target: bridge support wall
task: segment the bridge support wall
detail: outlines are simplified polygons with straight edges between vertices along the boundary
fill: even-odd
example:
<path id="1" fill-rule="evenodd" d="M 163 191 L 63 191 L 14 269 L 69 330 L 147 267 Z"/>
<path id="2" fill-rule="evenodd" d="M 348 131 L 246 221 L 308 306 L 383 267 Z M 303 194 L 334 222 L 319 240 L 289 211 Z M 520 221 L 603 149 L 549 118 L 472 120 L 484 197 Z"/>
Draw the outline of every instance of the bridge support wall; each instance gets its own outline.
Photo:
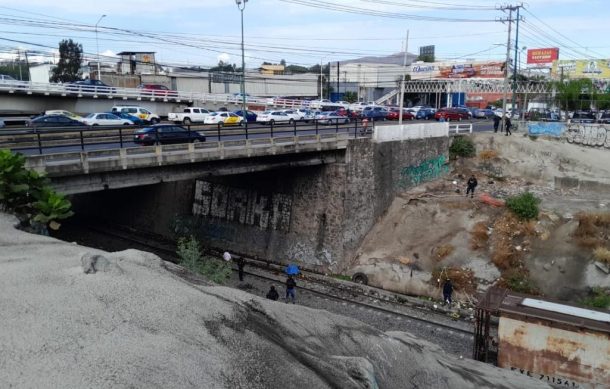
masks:
<path id="1" fill-rule="evenodd" d="M 77 213 L 122 224 L 168 236 L 182 236 L 195 235 L 207 245 L 230 251 L 257 256 L 279 262 L 303 262 L 308 267 L 328 271 L 339 271 L 356 253 L 362 239 L 378 219 L 388 208 L 397 193 L 445 173 L 449 137 L 375 143 L 367 139 L 350 140 L 346 151 L 339 151 L 334 161 L 313 166 L 303 166 L 251 173 L 221 176 L 215 175 L 193 180 L 170 182 L 153 185 L 97 192 L 73 196 Z"/>

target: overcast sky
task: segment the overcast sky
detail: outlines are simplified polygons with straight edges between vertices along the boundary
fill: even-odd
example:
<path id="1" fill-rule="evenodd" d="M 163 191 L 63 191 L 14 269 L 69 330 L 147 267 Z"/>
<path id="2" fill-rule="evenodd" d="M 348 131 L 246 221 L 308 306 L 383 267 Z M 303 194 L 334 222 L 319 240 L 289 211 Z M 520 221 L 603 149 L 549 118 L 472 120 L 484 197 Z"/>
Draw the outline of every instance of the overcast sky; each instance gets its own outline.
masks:
<path id="1" fill-rule="evenodd" d="M 401 51 L 407 28 L 410 35 L 408 51 L 418 53 L 419 46 L 436 44 L 436 57 L 442 59 L 502 59 L 506 52 L 507 25 L 496 20 L 507 17 L 508 13 L 494 9 L 501 2 L 468 0 L 438 0 L 421 2 L 413 0 L 325 0 L 322 4 L 346 6 L 347 10 L 337 11 L 296 4 L 301 3 L 321 4 L 311 0 L 249 0 L 244 12 L 247 67 L 256 67 L 263 61 L 278 62 L 283 58 L 290 64 L 311 65 L 316 63 L 349 59 L 371 55 L 387 55 Z M 71 38 L 83 45 L 85 52 L 93 56 L 97 52 L 94 25 L 102 14 L 108 15 L 98 24 L 99 52 L 109 55 L 122 51 L 155 51 L 157 62 L 175 64 L 208 66 L 217 64 L 219 58 L 232 63 L 240 63 L 240 14 L 234 0 L 183 0 L 174 2 L 153 0 L 106 0 L 102 1 L 62 0 L 0 0 L 0 46 L 4 55 L 15 48 L 50 52 L 62 38 Z M 610 58 L 608 0 L 529 0 L 521 14 L 525 18 L 520 27 L 519 48 L 560 47 L 560 59 L 593 58 Z M 412 20 L 423 17 L 478 20 L 469 22 Z M 402 18 L 380 17 L 373 13 L 391 13 Z"/>

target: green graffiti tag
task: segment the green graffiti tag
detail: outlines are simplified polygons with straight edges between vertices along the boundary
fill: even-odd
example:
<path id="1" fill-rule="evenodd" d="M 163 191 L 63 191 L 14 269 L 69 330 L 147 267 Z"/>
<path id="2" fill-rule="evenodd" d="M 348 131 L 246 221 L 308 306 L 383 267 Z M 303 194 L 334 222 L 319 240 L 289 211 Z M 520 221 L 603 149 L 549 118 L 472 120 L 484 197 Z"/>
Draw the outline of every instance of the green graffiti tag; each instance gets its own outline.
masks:
<path id="1" fill-rule="evenodd" d="M 401 170 L 398 184 L 398 188 L 405 189 L 412 186 L 416 186 L 422 183 L 439 177 L 449 171 L 449 167 L 446 163 L 446 157 L 443 155 L 426 160 L 419 164 L 420 165 L 406 167 Z"/>

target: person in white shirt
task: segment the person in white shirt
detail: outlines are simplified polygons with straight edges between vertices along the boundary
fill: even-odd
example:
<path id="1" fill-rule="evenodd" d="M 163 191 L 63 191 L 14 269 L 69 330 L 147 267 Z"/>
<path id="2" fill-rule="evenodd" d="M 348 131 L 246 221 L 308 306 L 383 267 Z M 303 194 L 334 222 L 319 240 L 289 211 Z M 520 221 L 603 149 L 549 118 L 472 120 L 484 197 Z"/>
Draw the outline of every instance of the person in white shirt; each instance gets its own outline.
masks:
<path id="1" fill-rule="evenodd" d="M 230 253 L 227 251 L 226 250 L 223 254 L 223 259 L 226 261 L 231 261 L 232 258 Z"/>

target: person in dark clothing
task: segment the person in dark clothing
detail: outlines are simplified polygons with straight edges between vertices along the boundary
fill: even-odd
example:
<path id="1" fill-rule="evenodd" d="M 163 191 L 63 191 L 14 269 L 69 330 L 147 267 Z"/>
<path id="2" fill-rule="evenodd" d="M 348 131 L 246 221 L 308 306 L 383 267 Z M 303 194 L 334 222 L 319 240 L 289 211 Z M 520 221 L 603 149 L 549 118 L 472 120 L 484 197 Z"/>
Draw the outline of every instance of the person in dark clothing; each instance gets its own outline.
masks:
<path id="1" fill-rule="evenodd" d="M 237 262 L 239 279 L 241 281 L 243 281 L 244 275 L 245 260 L 241 257 L 240 257 L 235 261 Z"/>
<path id="2" fill-rule="evenodd" d="M 276 301 L 279 299 L 279 294 L 275 288 L 276 287 L 272 285 L 266 296 L 266 298 L 271 300 Z"/>
<path id="3" fill-rule="evenodd" d="M 443 286 L 443 296 L 444 302 L 449 304 L 450 306 L 452 302 L 452 298 L 453 286 L 450 279 L 447 279 Z"/>
<path id="4" fill-rule="evenodd" d="M 493 123 L 494 133 L 497 133 L 498 131 L 499 125 L 501 120 L 500 116 L 496 115 L 494 115 L 493 119 Z"/>
<path id="5" fill-rule="evenodd" d="M 511 130 L 512 124 L 510 118 L 507 116 L 505 116 L 504 121 L 504 125 L 506 133 L 505 135 L 508 136 L 508 135 L 512 135 Z"/>
<path id="6" fill-rule="evenodd" d="M 290 274 L 286 282 L 286 303 L 288 303 L 289 296 L 291 299 L 293 304 L 295 303 L 296 293 L 295 289 L 296 287 L 296 282 Z"/>
<path id="7" fill-rule="evenodd" d="M 467 190 L 466 195 L 467 197 L 469 193 L 471 196 L 472 199 L 474 194 L 475 189 L 478 184 L 476 177 L 473 175 L 472 175 L 467 182 Z"/>

